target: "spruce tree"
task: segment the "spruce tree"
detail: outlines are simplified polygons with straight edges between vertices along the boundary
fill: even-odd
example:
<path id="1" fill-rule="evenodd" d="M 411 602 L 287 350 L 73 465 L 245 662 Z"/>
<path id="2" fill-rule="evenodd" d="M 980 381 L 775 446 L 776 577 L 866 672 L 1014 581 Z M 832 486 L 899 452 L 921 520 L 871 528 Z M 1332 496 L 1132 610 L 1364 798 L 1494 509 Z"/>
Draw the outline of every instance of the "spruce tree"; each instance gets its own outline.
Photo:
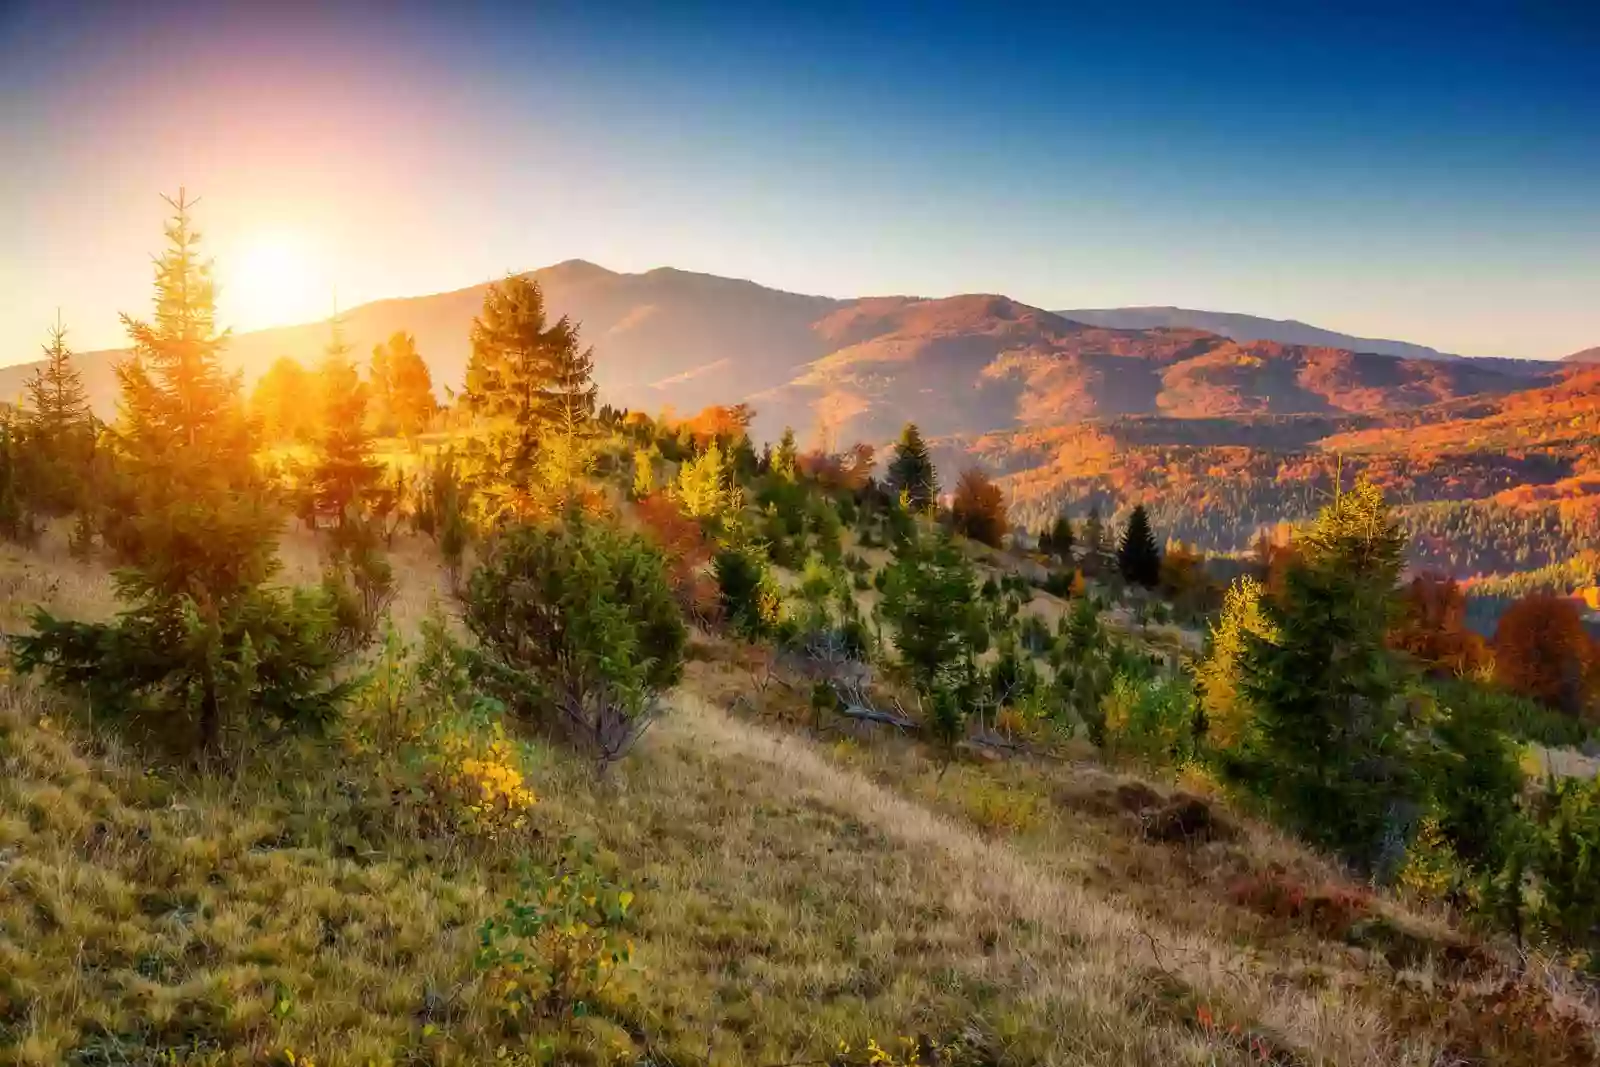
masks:
<path id="1" fill-rule="evenodd" d="M 414 337 L 403 331 L 397 331 L 384 343 L 374 347 L 369 367 L 370 408 L 375 420 L 377 432 L 382 436 L 398 434 L 409 439 L 414 438 L 424 431 L 438 409 L 429 367 L 417 350 Z"/>
<path id="2" fill-rule="evenodd" d="M 28 492 L 30 509 L 43 514 L 60 515 L 86 506 L 96 430 L 88 395 L 65 341 L 67 332 L 59 316 L 49 332 L 50 341 L 44 348 L 45 360 L 24 383 L 31 414 L 27 433 L 37 471 Z"/>
<path id="3" fill-rule="evenodd" d="M 399 433 L 409 439 L 414 439 L 428 428 L 438 410 L 438 403 L 433 390 L 433 383 L 428 365 L 416 348 L 414 340 L 409 334 L 399 334 L 400 343 L 396 345 L 397 338 L 391 338 L 389 368 L 390 410 Z"/>
<path id="4" fill-rule="evenodd" d="M 895 628 L 895 646 L 917 689 L 928 696 L 942 688 L 960 688 L 971 676 L 974 657 L 986 650 L 987 636 L 975 572 L 965 555 L 948 533 L 940 532 L 937 537 L 916 536 L 898 543 L 894 561 L 885 572 L 884 596 L 880 606 L 883 615 Z"/>
<path id="5" fill-rule="evenodd" d="M 125 592 L 136 598 L 186 596 L 221 607 L 267 579 L 276 568 L 274 542 L 280 521 L 269 505 L 267 487 L 254 461 L 255 439 L 241 400 L 241 376 L 225 369 L 220 355 L 229 335 L 215 327 L 215 295 L 210 262 L 201 259 L 189 212 L 193 205 L 181 192 L 166 230 L 170 248 L 156 261 L 154 317 L 150 323 L 122 315 L 132 343 L 133 354 L 115 370 L 121 387 L 119 423 L 113 432 L 122 474 L 108 517 L 107 544 L 127 564 Z"/>
<path id="6" fill-rule="evenodd" d="M 938 496 L 939 486 L 937 475 L 925 442 L 915 424 L 907 423 L 903 429 L 887 471 L 888 483 L 893 490 L 906 496 L 912 510 L 922 512 L 931 510 Z"/>
<path id="7" fill-rule="evenodd" d="M 333 513 L 341 529 L 351 520 L 363 516 L 380 487 L 384 467 L 372 458 L 372 443 L 366 421 L 367 389 L 351 360 L 349 346 L 345 341 L 341 322 L 336 315 L 332 323 L 330 338 L 317 376 L 322 409 L 312 481 L 319 513 Z"/>
<path id="8" fill-rule="evenodd" d="M 1144 506 L 1140 504 L 1133 509 L 1118 550 L 1118 565 L 1123 578 L 1131 584 L 1135 584 L 1148 588 L 1154 588 L 1160 581 L 1161 554 L 1154 537 Z"/>
<path id="9" fill-rule="evenodd" d="M 202 751 L 216 751 L 228 718 L 247 714 L 282 724 L 318 722 L 330 714 L 349 687 L 329 680 L 334 663 L 326 604 L 317 594 L 284 594 L 263 585 L 276 569 L 275 536 L 280 522 L 252 454 L 254 441 L 242 402 L 240 378 L 223 368 L 220 355 L 229 335 L 216 329 L 210 263 L 201 260 L 189 213 L 193 203 L 180 191 L 166 230 L 170 248 L 156 261 L 154 321 L 123 317 L 133 343 L 133 355 L 116 369 L 122 390 L 120 420 L 112 436 L 119 458 L 106 515 L 106 542 L 127 566 L 116 575 L 119 594 L 131 604 L 114 623 L 76 623 L 36 611 L 33 632 L 15 640 L 19 668 L 45 671 L 54 683 L 86 690 L 96 711 L 147 716 L 162 740 L 175 741 L 187 725 Z"/>
<path id="10" fill-rule="evenodd" d="M 1389 844 L 1404 840 L 1404 819 L 1418 789 L 1406 760 L 1406 742 L 1401 723 L 1401 674 L 1386 639 L 1397 605 L 1395 586 L 1402 564 L 1404 539 L 1375 486 L 1364 480 L 1323 509 L 1286 568 L 1283 590 L 1266 600 L 1260 628 L 1245 635 L 1238 694 L 1253 709 L 1257 752 L 1250 778 L 1298 830 L 1367 867 L 1379 865 Z"/>
<path id="11" fill-rule="evenodd" d="M 536 510 L 542 439 L 556 432 L 575 445 L 593 418 L 596 393 L 592 380 L 592 354 L 579 347 L 577 326 L 564 317 L 547 326 L 543 295 L 536 281 L 516 274 L 488 288 L 480 315 L 474 320 L 463 402 L 472 414 L 490 425 L 477 450 L 474 477 L 494 520 Z M 557 464 L 570 472 L 570 458 Z"/>

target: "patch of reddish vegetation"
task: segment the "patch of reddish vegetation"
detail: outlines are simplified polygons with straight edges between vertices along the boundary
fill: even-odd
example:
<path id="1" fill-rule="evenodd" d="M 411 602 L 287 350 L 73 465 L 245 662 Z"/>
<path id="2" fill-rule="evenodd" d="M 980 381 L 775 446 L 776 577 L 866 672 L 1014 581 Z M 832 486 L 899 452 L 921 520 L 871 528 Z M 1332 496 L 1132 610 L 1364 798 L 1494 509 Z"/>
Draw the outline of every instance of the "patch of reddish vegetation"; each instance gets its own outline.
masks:
<path id="1" fill-rule="evenodd" d="M 1247 876 L 1236 881 L 1229 889 L 1229 895 L 1234 902 L 1264 916 L 1309 927 L 1321 936 L 1330 939 L 1346 939 L 1354 925 L 1372 912 L 1374 898 L 1369 891 L 1359 887 L 1333 884 L 1309 887 L 1280 870 L 1273 869 L 1264 873 Z"/>

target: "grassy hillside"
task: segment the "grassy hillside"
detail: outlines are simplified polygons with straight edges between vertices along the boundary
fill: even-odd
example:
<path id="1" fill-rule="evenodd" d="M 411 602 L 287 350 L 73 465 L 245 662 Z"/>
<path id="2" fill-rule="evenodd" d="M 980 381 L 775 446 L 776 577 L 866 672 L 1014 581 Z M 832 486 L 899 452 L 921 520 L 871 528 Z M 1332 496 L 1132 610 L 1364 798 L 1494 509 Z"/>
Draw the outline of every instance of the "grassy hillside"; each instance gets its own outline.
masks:
<path id="1" fill-rule="evenodd" d="M 1174 784 L 1079 760 L 968 757 L 946 766 L 918 743 L 844 721 L 816 725 L 795 678 L 768 683 L 727 640 L 702 636 L 669 713 L 607 781 L 542 737 L 513 731 L 515 762 L 538 798 L 521 826 L 469 833 L 411 771 L 429 750 L 409 724 L 441 718 L 435 695 L 407 666 L 374 664 L 375 684 L 331 737 L 271 742 L 214 775 L 183 770 L 120 745 L 86 714 L 11 678 L 0 693 L 0 1062 L 32 1065 L 270 1063 L 500 1063 L 751 1064 L 862 1062 L 869 1038 L 901 1057 L 904 1037 L 940 1046 L 939 1062 L 999 1064 L 1389 1064 L 1592 1062 L 1589 1031 L 1557 972 L 1519 978 L 1493 948 L 1347 882 L 1336 869 L 1217 802 L 1173 800 Z M 483 923 L 557 883 L 527 881 L 527 867 L 554 864 L 570 834 L 591 843 L 590 870 L 634 894 L 618 936 L 632 945 L 631 960 L 595 984 L 584 1009 L 515 1014 L 513 994 L 475 962 Z M 86 617 L 111 610 L 105 574 L 48 549 L 37 554 L 5 550 L 3 627 L 14 631 L 27 602 Z M 396 613 L 412 645 L 442 585 L 422 545 L 400 545 L 404 587 Z M 284 551 L 292 566 L 314 558 L 313 547 L 292 535 Z"/>

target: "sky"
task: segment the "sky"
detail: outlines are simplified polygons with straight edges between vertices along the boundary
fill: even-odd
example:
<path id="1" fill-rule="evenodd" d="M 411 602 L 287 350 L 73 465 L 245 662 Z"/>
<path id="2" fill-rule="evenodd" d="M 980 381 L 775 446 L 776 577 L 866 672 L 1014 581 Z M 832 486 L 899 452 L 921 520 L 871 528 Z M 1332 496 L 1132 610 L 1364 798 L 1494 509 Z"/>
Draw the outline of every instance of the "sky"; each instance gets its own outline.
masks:
<path id="1" fill-rule="evenodd" d="M 667 265 L 823 295 L 1002 293 L 1043 308 L 1172 305 L 1291 318 L 1360 335 L 1402 339 L 1464 354 L 1554 358 L 1600 341 L 1600 4 L 1264 4 L 841 5 L 559 4 L 109 4 L 0 0 L 0 365 L 35 358 L 59 307 L 78 351 L 123 345 L 118 312 L 148 313 L 151 255 L 162 248 L 163 194 L 187 188 L 221 282 L 221 318 L 240 330 L 326 317 L 335 306 L 448 290 L 575 257 L 627 272 Z"/>

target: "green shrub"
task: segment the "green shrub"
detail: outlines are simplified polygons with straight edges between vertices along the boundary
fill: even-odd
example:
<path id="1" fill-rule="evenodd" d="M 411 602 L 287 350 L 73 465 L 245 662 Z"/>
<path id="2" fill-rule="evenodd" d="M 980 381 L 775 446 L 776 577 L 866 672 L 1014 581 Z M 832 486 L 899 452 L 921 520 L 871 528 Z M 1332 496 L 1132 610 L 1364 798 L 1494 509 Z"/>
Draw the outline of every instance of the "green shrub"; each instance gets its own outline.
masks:
<path id="1" fill-rule="evenodd" d="M 620 971 L 631 961 L 632 944 L 626 933 L 634 892 L 603 871 L 591 847 L 569 839 L 556 863 L 548 869 L 534 869 L 524 878 L 523 900 L 507 900 L 502 911 L 482 923 L 474 963 L 486 984 L 496 991 L 507 1028 L 515 1032 L 536 1032 L 540 1020 L 585 1015 L 600 1007 Z"/>
<path id="2" fill-rule="evenodd" d="M 752 638 L 771 635 L 781 620 L 781 597 L 766 565 L 750 547 L 723 545 L 712 558 L 712 567 L 724 616 L 736 631 Z"/>
<path id="3" fill-rule="evenodd" d="M 464 621 L 480 643 L 472 658 L 475 675 L 516 713 L 558 722 L 595 754 L 601 772 L 625 755 L 659 710 L 659 696 L 680 679 L 687 632 L 671 591 L 663 558 L 646 539 L 575 511 L 561 525 L 517 526 L 502 534 L 469 581 Z"/>

